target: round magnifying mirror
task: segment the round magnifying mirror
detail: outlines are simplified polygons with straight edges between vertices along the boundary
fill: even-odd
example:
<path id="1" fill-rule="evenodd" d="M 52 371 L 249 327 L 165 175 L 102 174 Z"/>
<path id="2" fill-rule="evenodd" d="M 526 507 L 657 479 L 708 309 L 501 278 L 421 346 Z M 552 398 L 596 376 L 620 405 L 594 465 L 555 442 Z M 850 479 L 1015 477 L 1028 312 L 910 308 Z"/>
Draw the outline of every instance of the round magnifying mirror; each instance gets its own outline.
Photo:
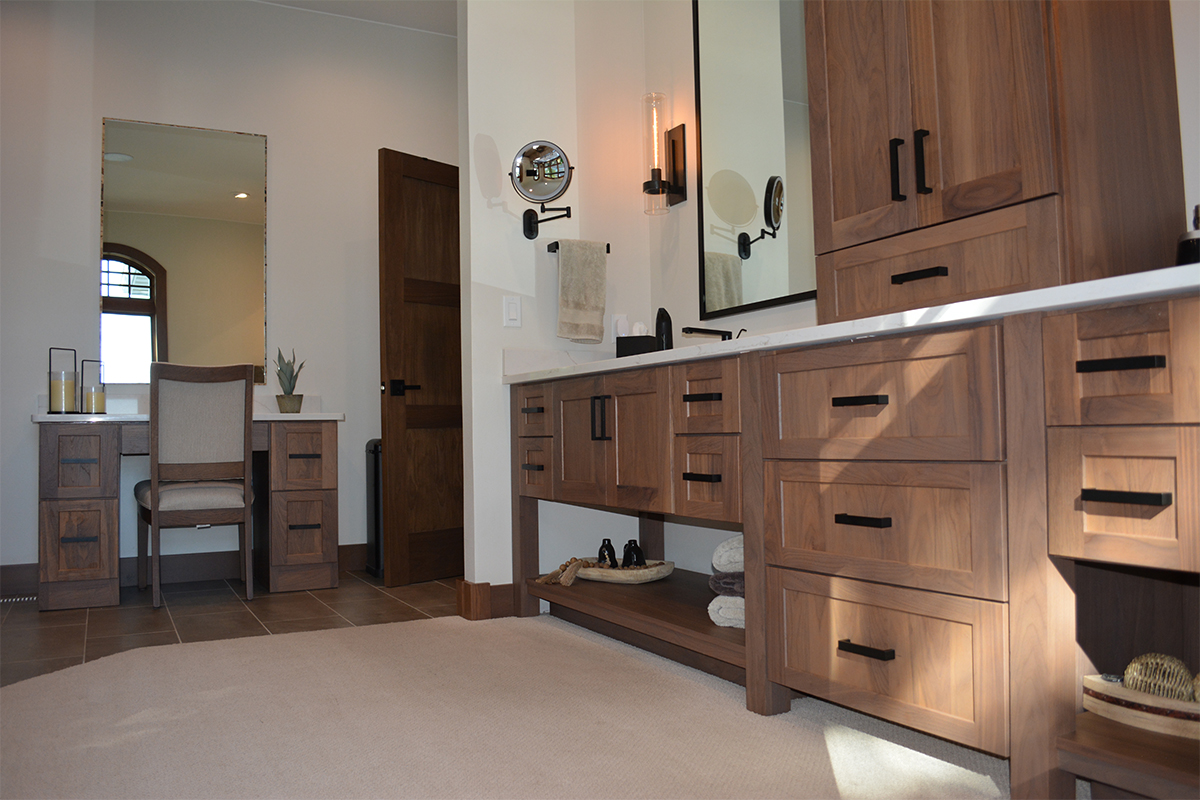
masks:
<path id="1" fill-rule="evenodd" d="M 771 176 L 767 182 L 764 203 L 764 214 L 767 227 L 773 231 L 777 231 L 783 222 L 784 190 L 783 182 L 780 176 Z"/>
<path id="2" fill-rule="evenodd" d="M 565 193 L 570 183 L 572 168 L 565 153 L 557 146 L 547 141 L 534 141 L 521 148 L 514 159 L 510 177 L 516 192 L 531 203 L 544 203 L 557 199 Z"/>

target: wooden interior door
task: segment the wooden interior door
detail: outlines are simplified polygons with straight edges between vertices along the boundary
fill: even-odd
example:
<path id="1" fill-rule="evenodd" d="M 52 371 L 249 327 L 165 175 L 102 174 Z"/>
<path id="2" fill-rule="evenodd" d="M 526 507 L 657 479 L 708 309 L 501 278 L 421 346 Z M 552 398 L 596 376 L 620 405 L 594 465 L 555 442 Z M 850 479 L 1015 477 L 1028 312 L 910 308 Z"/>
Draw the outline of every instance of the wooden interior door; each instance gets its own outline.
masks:
<path id="1" fill-rule="evenodd" d="M 911 164 L 913 130 L 905 4 L 886 0 L 864 2 L 814 2 L 804 5 L 809 87 L 814 217 L 816 252 L 824 253 L 912 229 L 918 222 Z"/>
<path id="2" fill-rule="evenodd" d="M 1000 1 L 916 0 L 907 4 L 910 63 L 913 86 L 913 148 L 905 166 L 912 165 L 918 185 L 925 184 L 930 191 L 916 193 L 921 225 L 930 225 L 1056 192 L 1045 38 L 1044 4 Z"/>
<path id="3" fill-rule="evenodd" d="M 387 586 L 397 586 L 463 574 L 463 463 L 458 168 L 383 148 L 379 153 L 381 416 L 383 485 L 382 522 L 384 581 Z"/>

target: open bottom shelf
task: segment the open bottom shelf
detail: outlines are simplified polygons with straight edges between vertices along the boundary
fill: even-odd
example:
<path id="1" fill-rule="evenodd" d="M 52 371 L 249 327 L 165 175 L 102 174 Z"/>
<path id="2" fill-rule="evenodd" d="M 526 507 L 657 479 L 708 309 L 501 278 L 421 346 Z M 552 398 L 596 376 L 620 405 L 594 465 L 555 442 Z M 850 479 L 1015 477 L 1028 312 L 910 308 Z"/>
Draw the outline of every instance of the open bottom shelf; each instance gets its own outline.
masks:
<path id="1" fill-rule="evenodd" d="M 716 595 L 708 588 L 708 575 L 677 569 L 663 580 L 631 585 L 578 580 L 571 587 L 538 584 L 532 580 L 526 582 L 530 594 L 548 602 L 743 669 L 746 664 L 744 630 L 717 626 L 708 617 L 707 606 Z"/>
<path id="2" fill-rule="evenodd" d="M 1058 737 L 1058 756 L 1060 768 L 1087 780 L 1092 780 L 1150 797 L 1165 798 L 1200 796 L 1200 741 L 1140 729 L 1084 711 L 1076 717 L 1075 732 Z"/>

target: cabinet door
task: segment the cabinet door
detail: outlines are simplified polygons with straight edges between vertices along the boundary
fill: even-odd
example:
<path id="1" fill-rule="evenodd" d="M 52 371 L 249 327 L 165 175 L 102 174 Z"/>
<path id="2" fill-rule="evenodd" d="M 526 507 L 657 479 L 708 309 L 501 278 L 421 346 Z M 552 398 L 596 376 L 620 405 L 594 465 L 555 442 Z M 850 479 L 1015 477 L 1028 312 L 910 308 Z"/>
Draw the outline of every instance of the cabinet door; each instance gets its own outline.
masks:
<path id="1" fill-rule="evenodd" d="M 921 226 L 926 226 L 1056 192 L 1045 38 L 1045 4 L 1002 0 L 916 0 L 906 4 L 913 100 L 912 159 Z"/>
<path id="2" fill-rule="evenodd" d="M 120 427 L 112 424 L 93 423 L 85 425 L 71 424 L 40 424 L 39 495 L 42 499 L 117 497 L 119 490 L 119 474 Z"/>
<path id="3" fill-rule="evenodd" d="M 805 16 L 816 253 L 823 253 L 915 228 L 918 220 L 910 160 L 913 130 L 905 6 L 894 1 L 842 2 L 806 2 Z"/>
<path id="4" fill-rule="evenodd" d="M 553 471 L 551 467 L 554 440 L 549 437 L 522 437 L 517 440 L 518 475 L 517 473 L 518 491 L 519 495 L 552 500 L 552 479 Z"/>
<path id="5" fill-rule="evenodd" d="M 581 378 L 554 382 L 552 390 L 556 457 L 553 461 L 553 479 L 554 497 L 561 501 L 605 505 L 607 500 L 607 446 L 611 438 L 611 397 L 605 397 L 602 378 Z"/>
<path id="6" fill-rule="evenodd" d="M 337 564 L 337 491 L 324 491 L 293 491 L 272 493 L 271 506 L 271 566 L 291 566 L 309 564 Z"/>
<path id="7" fill-rule="evenodd" d="M 673 423 L 676 434 L 736 433 L 741 431 L 740 387 L 737 357 L 680 364 L 671 367 Z"/>
<path id="8" fill-rule="evenodd" d="M 517 435 L 522 437 L 549 436 L 553 435 L 553 418 L 550 395 L 550 388 L 548 384 L 519 385 L 516 390 L 517 414 Z"/>
<path id="9" fill-rule="evenodd" d="M 611 414 L 611 421 L 607 423 L 612 436 L 612 454 L 607 466 L 610 489 L 609 504 L 622 508 L 644 511 L 670 512 L 672 492 L 669 370 L 666 366 L 609 375 L 605 379 L 605 395 L 611 395 L 611 406 L 601 404 L 602 414 Z"/>
<path id="10" fill-rule="evenodd" d="M 114 499 L 79 499 L 75 500 L 45 500 L 40 503 L 40 582 L 115 580 L 118 576 L 118 501 Z"/>
<path id="11" fill-rule="evenodd" d="M 741 522 L 740 435 L 713 435 L 709 436 L 675 436 L 675 513 L 682 516 L 733 522 Z"/>

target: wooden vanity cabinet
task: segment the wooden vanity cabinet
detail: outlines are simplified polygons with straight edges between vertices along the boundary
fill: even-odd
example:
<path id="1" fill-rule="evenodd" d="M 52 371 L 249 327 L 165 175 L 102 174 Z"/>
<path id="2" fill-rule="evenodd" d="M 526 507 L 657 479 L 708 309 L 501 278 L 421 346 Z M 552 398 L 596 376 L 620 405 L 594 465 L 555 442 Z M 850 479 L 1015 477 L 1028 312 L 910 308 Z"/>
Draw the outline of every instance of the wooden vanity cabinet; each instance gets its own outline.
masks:
<path id="1" fill-rule="evenodd" d="M 549 384 L 553 405 L 554 440 L 552 495 L 554 500 L 668 514 L 672 506 L 669 372 L 666 366 L 558 381 Z"/>
<path id="2" fill-rule="evenodd" d="M 39 494 L 39 609 L 44 610 L 113 605 L 119 604 L 119 542 L 118 497 L 120 480 L 119 461 L 121 431 L 118 425 L 41 424 L 39 428 L 40 445 Z"/>
<path id="3" fill-rule="evenodd" d="M 512 395 L 514 406 L 513 410 L 515 445 L 514 477 L 519 495 L 544 499 L 553 499 L 554 427 L 550 383 L 516 385 Z"/>
<path id="4" fill-rule="evenodd" d="M 836 0 L 808 0 L 805 9 L 819 322 L 825 323 L 964 299 L 1141 271 L 1173 263 L 1176 237 L 1185 227 L 1181 148 L 1169 3 L 1152 0 L 1013 2 L 1006 0 L 876 0 L 849 3 Z M 1012 208 L 1032 203 L 1027 222 L 1014 223 Z M 952 224 L 978 215 L 973 226 Z"/>
<path id="5" fill-rule="evenodd" d="M 738 358 L 734 357 L 672 365 L 671 371 L 672 425 L 675 432 L 673 468 L 674 492 L 674 512 L 681 516 L 731 522 L 741 522 L 742 487 L 741 482 L 741 397 Z"/>

